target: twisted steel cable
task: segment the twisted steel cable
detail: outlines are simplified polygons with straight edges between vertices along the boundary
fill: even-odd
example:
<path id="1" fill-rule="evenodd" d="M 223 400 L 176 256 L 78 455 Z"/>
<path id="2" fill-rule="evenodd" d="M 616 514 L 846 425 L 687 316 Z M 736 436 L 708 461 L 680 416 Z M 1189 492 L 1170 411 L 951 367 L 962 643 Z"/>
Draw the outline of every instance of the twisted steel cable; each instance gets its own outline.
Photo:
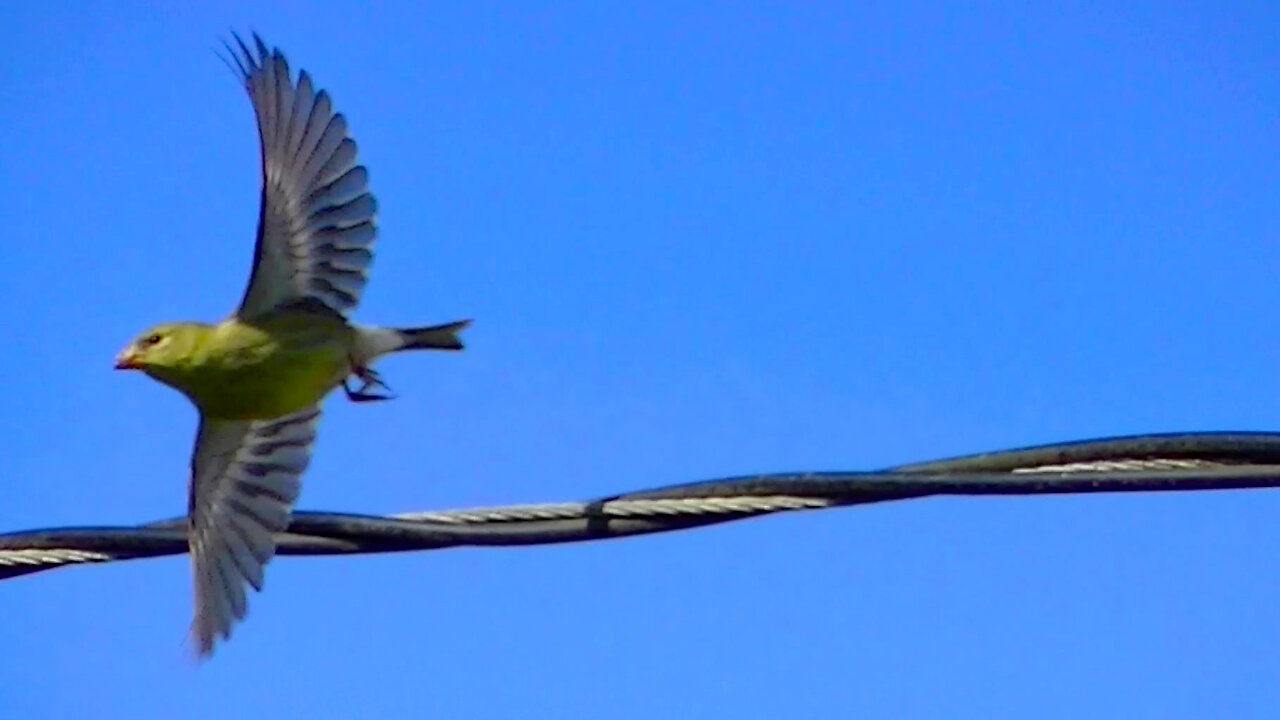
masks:
<path id="1" fill-rule="evenodd" d="M 1280 486 L 1280 433 L 1239 432 L 1148 435 L 1056 444 L 919 463 L 870 472 L 801 472 L 732 477 L 634 492 L 578 503 L 537 504 L 377 516 L 324 512 L 295 511 L 287 531 L 276 538 L 280 555 L 316 555 L 430 550 L 467 546 L 512 546 L 587 541 L 685 529 L 781 512 L 811 510 L 940 495 L 1014 495 L 1263 488 Z M 31 530 L 0 535 L 0 580 L 69 565 L 171 555 L 187 552 L 186 517 L 130 527 L 78 527 Z"/>

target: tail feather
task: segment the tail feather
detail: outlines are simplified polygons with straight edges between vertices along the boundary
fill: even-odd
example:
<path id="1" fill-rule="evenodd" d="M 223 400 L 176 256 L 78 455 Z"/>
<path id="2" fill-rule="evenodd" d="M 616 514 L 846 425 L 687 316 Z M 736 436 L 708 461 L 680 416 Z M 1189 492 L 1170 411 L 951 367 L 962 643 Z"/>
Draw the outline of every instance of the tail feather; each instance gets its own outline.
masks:
<path id="1" fill-rule="evenodd" d="M 427 349 L 462 350 L 464 346 L 457 334 L 469 326 L 473 322 L 469 319 L 440 325 L 396 330 L 404 342 L 399 349 L 404 350 Z"/>

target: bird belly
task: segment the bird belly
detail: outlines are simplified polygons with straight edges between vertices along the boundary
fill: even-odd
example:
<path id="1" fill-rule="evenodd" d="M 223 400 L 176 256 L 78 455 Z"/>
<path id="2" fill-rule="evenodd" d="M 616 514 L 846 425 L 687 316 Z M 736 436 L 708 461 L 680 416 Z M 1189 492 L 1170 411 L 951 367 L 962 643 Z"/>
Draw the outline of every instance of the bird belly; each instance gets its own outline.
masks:
<path id="1" fill-rule="evenodd" d="M 275 418 L 302 410 L 319 402 L 349 374 L 349 362 L 344 352 L 318 352 L 313 348 L 306 352 L 279 351 L 252 362 L 238 363 L 234 366 L 221 368 L 217 378 L 210 378 L 209 391 L 194 399 L 208 417 L 239 420 Z"/>

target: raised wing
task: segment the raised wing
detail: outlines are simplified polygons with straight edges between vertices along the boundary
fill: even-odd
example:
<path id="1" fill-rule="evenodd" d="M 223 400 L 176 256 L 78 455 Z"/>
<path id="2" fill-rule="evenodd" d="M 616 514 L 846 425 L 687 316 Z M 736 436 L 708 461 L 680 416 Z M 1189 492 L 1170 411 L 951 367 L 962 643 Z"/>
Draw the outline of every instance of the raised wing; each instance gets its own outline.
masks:
<path id="1" fill-rule="evenodd" d="M 273 420 L 233 421 L 201 419 L 192 460 L 192 480 L 189 499 L 189 542 L 192 556 L 196 607 L 192 630 L 200 656 L 210 655 L 217 637 L 228 638 L 233 624 L 244 617 L 247 609 L 245 584 L 262 589 L 264 567 L 276 550 L 273 535 L 287 528 L 290 511 L 299 494 L 300 478 L 309 461 L 321 409 L 317 406 Z"/>
<path id="2" fill-rule="evenodd" d="M 368 189 L 367 170 L 356 163 L 357 145 L 348 135 L 344 116 L 334 113 L 328 93 L 314 90 L 309 75 L 303 70 L 294 85 L 285 57 L 278 48 L 270 51 L 255 33 L 256 54 L 236 35 L 239 51 L 227 46 L 254 105 L 260 135 L 262 166 L 262 194 L 254 263 L 249 285 L 236 315 L 244 319 L 263 314 L 282 304 L 302 298 L 315 298 L 344 315 L 358 303 L 367 280 L 376 232 L 376 201 Z"/>

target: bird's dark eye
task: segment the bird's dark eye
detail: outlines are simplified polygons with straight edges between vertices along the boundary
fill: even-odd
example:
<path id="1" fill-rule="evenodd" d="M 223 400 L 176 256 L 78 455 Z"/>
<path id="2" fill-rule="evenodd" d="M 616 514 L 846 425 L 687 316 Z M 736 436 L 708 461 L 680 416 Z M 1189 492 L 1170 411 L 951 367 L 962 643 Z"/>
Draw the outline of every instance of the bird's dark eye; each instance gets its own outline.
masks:
<path id="1" fill-rule="evenodd" d="M 143 338 L 143 344 L 147 346 L 155 345 L 161 341 L 162 337 L 159 333 L 154 333 Z"/>

